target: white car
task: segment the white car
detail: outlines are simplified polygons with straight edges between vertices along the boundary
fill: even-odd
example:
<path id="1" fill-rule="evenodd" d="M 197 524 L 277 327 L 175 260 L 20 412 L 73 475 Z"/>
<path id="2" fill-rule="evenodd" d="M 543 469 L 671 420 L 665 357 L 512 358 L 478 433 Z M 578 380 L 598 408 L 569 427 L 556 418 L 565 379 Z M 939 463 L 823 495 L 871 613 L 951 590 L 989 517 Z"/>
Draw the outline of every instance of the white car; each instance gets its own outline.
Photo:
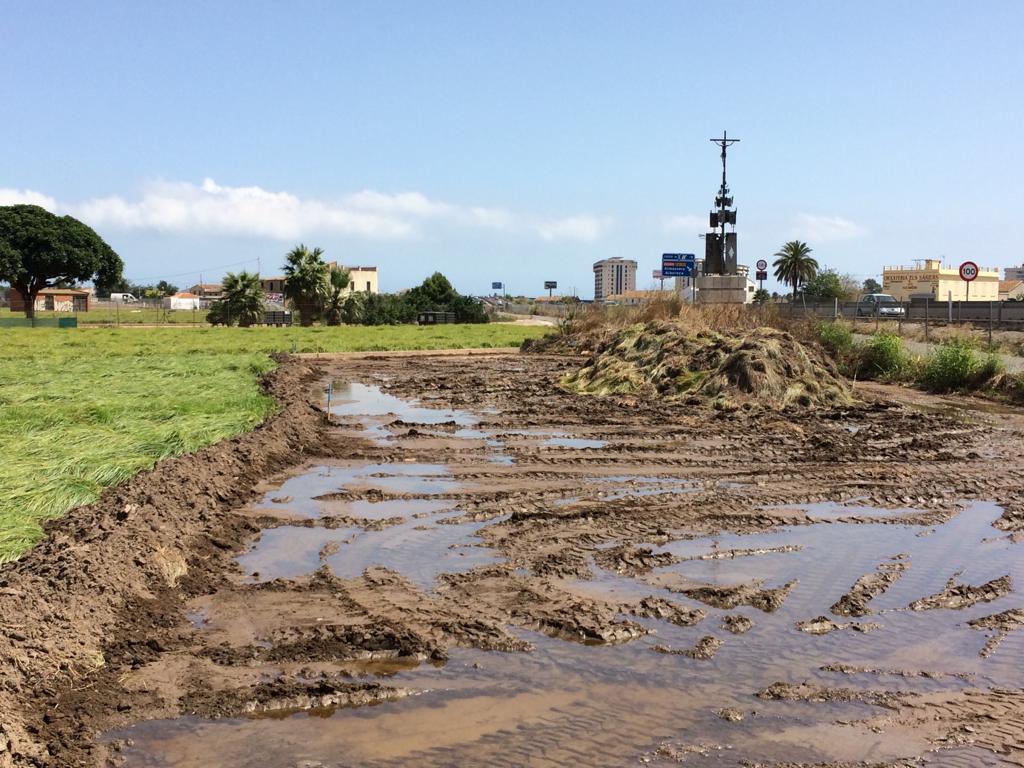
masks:
<path id="1" fill-rule="evenodd" d="M 863 295 L 857 302 L 856 316 L 872 316 L 896 318 L 904 317 L 906 313 L 905 307 L 892 296 L 887 294 L 876 293 Z"/>

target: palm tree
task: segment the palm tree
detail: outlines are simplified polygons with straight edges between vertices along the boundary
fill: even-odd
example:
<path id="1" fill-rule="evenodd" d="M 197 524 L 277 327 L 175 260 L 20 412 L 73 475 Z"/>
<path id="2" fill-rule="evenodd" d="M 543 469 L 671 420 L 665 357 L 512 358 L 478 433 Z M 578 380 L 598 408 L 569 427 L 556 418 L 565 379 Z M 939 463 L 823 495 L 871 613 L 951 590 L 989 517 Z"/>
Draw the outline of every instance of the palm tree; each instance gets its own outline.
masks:
<path id="1" fill-rule="evenodd" d="M 223 282 L 223 303 L 221 311 L 227 314 L 228 325 L 236 321 L 242 328 L 261 322 L 264 306 L 264 292 L 258 274 L 243 271 L 237 274 L 228 273 Z"/>
<path id="2" fill-rule="evenodd" d="M 777 258 L 773 263 L 775 277 L 782 282 L 793 286 L 793 301 L 795 302 L 799 285 L 806 282 L 816 275 L 818 268 L 818 263 L 811 255 L 812 249 L 804 242 L 796 240 L 785 243 L 779 251 L 773 255 Z"/>
<path id="3" fill-rule="evenodd" d="M 344 268 L 332 267 L 329 274 L 326 299 L 324 303 L 324 313 L 327 324 L 335 326 L 340 324 L 346 301 L 346 292 L 350 284 L 350 271 Z"/>
<path id="4" fill-rule="evenodd" d="M 327 295 L 328 275 L 329 267 L 322 259 L 323 250 L 317 247 L 311 251 L 301 243 L 287 254 L 287 262 L 283 268 L 286 278 L 284 289 L 285 296 L 293 302 L 300 314 L 300 322 L 302 326 L 310 326 L 319 315 Z"/>

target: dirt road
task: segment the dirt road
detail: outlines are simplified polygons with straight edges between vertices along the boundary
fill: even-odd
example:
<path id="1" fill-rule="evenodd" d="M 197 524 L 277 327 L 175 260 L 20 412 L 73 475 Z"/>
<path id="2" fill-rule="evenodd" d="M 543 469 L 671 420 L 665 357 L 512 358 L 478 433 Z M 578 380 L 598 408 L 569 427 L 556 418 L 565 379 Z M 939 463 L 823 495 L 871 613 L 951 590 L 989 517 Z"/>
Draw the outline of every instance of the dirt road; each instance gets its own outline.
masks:
<path id="1" fill-rule="evenodd" d="M 633 398 L 572 396 L 556 384 L 580 362 L 575 357 L 504 355 L 348 358 L 321 364 L 314 373 L 286 364 L 272 384 L 284 411 L 257 434 L 155 471 L 56 529 L 52 541 L 0 574 L 0 603 L 8 636 L 0 642 L 6 688 L 0 688 L 0 765 L 252 766 L 457 765 L 1024 765 L 1024 612 L 1019 477 L 1024 461 L 1020 419 L 882 387 L 858 388 L 862 404 L 824 411 L 733 412 Z M 322 407 L 326 382 L 335 382 L 332 423 L 321 424 L 306 399 Z"/>

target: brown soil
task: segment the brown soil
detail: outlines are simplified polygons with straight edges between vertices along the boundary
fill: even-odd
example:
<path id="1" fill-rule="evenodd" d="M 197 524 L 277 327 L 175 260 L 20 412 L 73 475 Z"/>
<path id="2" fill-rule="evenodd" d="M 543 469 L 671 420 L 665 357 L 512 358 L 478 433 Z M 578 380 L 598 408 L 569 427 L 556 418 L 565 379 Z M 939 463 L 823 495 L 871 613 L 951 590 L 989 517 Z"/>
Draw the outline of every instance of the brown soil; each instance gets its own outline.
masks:
<path id="1" fill-rule="evenodd" d="M 899 560 L 898 556 L 889 562 L 880 563 L 875 572 L 860 577 L 846 594 L 841 597 L 839 601 L 832 605 L 831 610 L 835 615 L 860 617 L 871 613 L 868 603 L 874 598 L 888 590 L 891 585 L 897 581 L 910 566 L 909 563 Z"/>
<path id="2" fill-rule="evenodd" d="M 747 605 L 769 613 L 778 609 L 797 582 L 789 582 L 777 588 L 764 588 L 757 582 L 741 584 L 732 586 L 690 585 L 686 582 L 678 583 L 675 574 L 666 574 L 664 578 L 650 579 L 651 583 L 684 595 L 689 598 L 717 608 L 732 609 L 742 605 Z"/>
<path id="3" fill-rule="evenodd" d="M 680 655 L 699 660 L 711 660 L 724 643 L 723 640 L 710 636 L 703 636 L 693 648 L 681 649 L 674 649 L 668 646 L 661 644 L 654 646 L 654 650 L 659 653 L 674 655 Z"/>
<path id="4" fill-rule="evenodd" d="M 799 622 L 796 625 L 799 630 L 811 634 L 820 635 L 847 629 L 859 632 L 870 632 L 880 628 L 880 624 L 871 622 L 859 623 L 855 622 L 837 623 L 824 616 L 820 616 L 810 620 Z"/>
<path id="5" fill-rule="evenodd" d="M 613 765 L 714 755 L 750 764 L 861 765 L 861 739 L 903 734 L 875 754 L 915 758 L 936 748 L 965 750 L 962 765 L 981 764 L 976 746 L 1011 762 L 1024 756 L 1024 706 L 1008 640 L 1001 652 L 979 660 L 980 628 L 1005 636 L 1021 622 L 1015 608 L 996 602 L 981 619 L 942 611 L 887 613 L 881 630 L 816 637 L 793 627 L 804 617 L 820 616 L 850 582 L 835 614 L 858 616 L 936 589 L 912 580 L 938 572 L 941 579 L 1018 545 L 984 521 L 990 549 L 945 527 L 973 524 L 966 503 L 1014 499 L 1024 461 L 1023 433 L 990 417 L 925 412 L 896 404 L 898 389 L 830 409 L 735 411 L 633 395 L 579 398 L 558 385 L 579 357 L 495 355 L 358 358 L 335 361 L 319 371 L 306 362 L 286 362 L 265 381 L 281 411 L 254 433 L 160 465 L 50 527 L 45 542 L 0 572 L 0 767 L 148 764 L 145 728 L 128 739 L 130 725 L 187 716 L 241 730 L 161 736 L 158 743 L 204 764 L 242 765 L 223 756 L 229 746 L 253 750 L 249 764 L 294 765 L 253 737 L 338 729 L 345 757 L 308 765 L 582 764 Z M 460 436 L 461 422 L 393 414 L 377 418 L 378 440 L 354 417 L 322 418 L 317 391 L 328 376 L 339 382 L 363 382 L 431 408 L 466 409 L 478 415 L 483 436 Z M 962 607 L 1007 595 L 1014 583 L 969 572 L 980 588 L 952 583 L 921 607 Z M 891 675 L 924 651 L 934 673 L 907 673 L 896 681 L 912 689 L 834 687 L 836 675 Z M 887 707 L 851 738 L 832 706 Z M 372 535 L 388 544 L 361 566 L 359 542 Z M 863 549 L 845 548 L 844 531 L 872 531 Z M 599 442 L 576 447 L 549 443 L 554 432 Z M 353 725 L 339 711 L 376 703 Z M 287 556 L 249 561 L 279 541 Z M 274 719 L 305 711 L 332 715 L 324 719 Z M 968 690 L 964 668 L 985 673 Z M 531 658 L 541 671 L 515 675 Z M 817 505 L 840 505 L 831 518 Z M 719 628 L 742 636 L 712 637 Z M 923 524 L 935 534 L 915 538 Z"/>
<path id="6" fill-rule="evenodd" d="M 945 608 L 954 609 L 966 608 L 979 603 L 986 603 L 1012 593 L 1012 582 L 1008 574 L 978 586 L 957 583 L 954 579 L 950 579 L 945 589 L 941 592 L 915 601 L 910 604 L 909 609 L 917 611 Z"/>
<path id="7" fill-rule="evenodd" d="M 723 617 L 722 622 L 723 628 L 734 634 L 743 634 L 750 630 L 753 626 L 753 621 L 747 617 L 739 615 L 730 614 Z"/>
<path id="8" fill-rule="evenodd" d="M 900 702 L 904 700 L 905 695 L 888 691 L 877 691 L 816 686 L 804 683 L 796 685 L 782 682 L 777 682 L 756 694 L 758 698 L 765 700 L 817 702 L 863 702 L 891 709 L 896 708 Z"/>
<path id="9" fill-rule="evenodd" d="M 993 654 L 1000 644 L 1008 635 L 1024 626 L 1024 609 L 1010 609 L 997 614 L 982 617 L 968 621 L 968 625 L 979 630 L 991 630 L 993 633 L 979 653 L 982 657 L 987 657 Z"/>

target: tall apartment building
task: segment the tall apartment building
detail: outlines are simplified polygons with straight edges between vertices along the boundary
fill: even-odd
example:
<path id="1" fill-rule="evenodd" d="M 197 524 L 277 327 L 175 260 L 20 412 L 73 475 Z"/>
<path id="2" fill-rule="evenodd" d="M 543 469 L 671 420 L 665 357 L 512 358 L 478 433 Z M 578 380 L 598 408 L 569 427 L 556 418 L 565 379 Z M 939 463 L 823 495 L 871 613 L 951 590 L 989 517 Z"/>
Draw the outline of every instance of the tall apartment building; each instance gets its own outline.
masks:
<path id="1" fill-rule="evenodd" d="M 637 261 L 615 257 L 596 262 L 593 266 L 595 281 L 594 302 L 602 302 L 609 296 L 636 290 L 636 281 Z"/>
<path id="2" fill-rule="evenodd" d="M 1024 281 L 1024 265 L 1011 267 L 1005 267 L 1005 281 L 1018 280 Z"/>

